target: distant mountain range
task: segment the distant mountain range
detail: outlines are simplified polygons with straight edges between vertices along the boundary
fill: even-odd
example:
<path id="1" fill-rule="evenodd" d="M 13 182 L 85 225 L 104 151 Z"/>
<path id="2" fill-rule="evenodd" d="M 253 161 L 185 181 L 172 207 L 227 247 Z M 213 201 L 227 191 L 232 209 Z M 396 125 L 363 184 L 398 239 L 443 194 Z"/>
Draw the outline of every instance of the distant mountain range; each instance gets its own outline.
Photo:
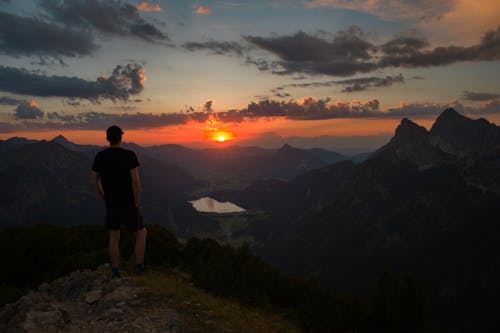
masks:
<path id="1" fill-rule="evenodd" d="M 166 145 L 145 147 L 130 143 L 123 143 L 124 148 L 132 149 L 137 153 L 140 161 L 144 192 L 143 196 L 145 217 L 149 221 L 167 226 L 181 237 L 209 231 L 217 227 L 212 223 L 206 223 L 207 217 L 194 212 L 188 200 L 195 199 L 198 195 L 221 188 L 242 188 L 259 179 L 274 177 L 286 179 L 308 171 L 348 157 L 323 149 L 300 150 L 286 145 L 278 150 L 269 150 L 256 147 L 230 147 L 223 149 L 210 149 L 196 150 L 176 145 Z M 4 155 L 0 167 L 0 209 L 1 227 L 28 223 L 83 224 L 102 221 L 102 204 L 97 200 L 89 181 L 89 177 L 92 161 L 97 152 L 105 148 L 94 145 L 77 145 L 60 135 L 49 141 L 40 141 L 14 137 L 0 142 L 0 152 Z"/>
<path id="2" fill-rule="evenodd" d="M 438 117 L 430 132 L 408 119 L 402 120 L 390 142 L 376 151 L 365 161 L 357 165 L 349 161 L 340 162 L 308 172 L 289 181 L 260 181 L 242 191 L 227 191 L 214 194 L 217 199 L 230 199 L 238 205 L 257 211 L 265 211 L 265 217 L 251 222 L 247 231 L 256 241 L 255 250 L 279 266 L 298 274 L 315 276 L 324 283 L 351 292 L 367 291 L 370 286 L 366 284 L 385 270 L 411 272 L 422 278 L 431 292 L 431 302 L 438 320 L 460 332 L 468 332 L 493 327 L 498 309 L 496 301 L 500 296 L 500 182 L 500 128 L 483 119 L 473 120 L 463 116 L 452 109 L 447 109 Z"/>

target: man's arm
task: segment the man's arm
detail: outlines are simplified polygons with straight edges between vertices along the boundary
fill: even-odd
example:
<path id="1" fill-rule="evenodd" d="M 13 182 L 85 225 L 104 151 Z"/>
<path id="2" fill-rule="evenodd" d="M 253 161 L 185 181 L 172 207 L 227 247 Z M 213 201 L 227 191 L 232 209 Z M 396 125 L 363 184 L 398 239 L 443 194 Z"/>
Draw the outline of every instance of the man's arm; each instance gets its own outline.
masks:
<path id="1" fill-rule="evenodd" d="M 100 178 L 100 174 L 94 171 L 92 171 L 91 174 L 91 178 L 93 186 L 96 192 L 100 198 L 104 201 L 104 192 L 101 185 Z"/>
<path id="2" fill-rule="evenodd" d="M 130 171 L 132 182 L 132 186 L 134 197 L 135 206 L 138 207 L 140 206 L 140 182 L 139 171 L 139 167 L 136 167 L 130 170 Z"/>

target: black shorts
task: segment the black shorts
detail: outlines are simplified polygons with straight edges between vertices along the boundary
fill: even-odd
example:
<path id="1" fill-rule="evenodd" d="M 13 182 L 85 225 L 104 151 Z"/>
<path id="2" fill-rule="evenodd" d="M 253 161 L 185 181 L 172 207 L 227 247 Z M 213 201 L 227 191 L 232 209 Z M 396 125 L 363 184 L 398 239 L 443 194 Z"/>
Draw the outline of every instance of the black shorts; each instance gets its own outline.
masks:
<path id="1" fill-rule="evenodd" d="M 128 205 L 124 206 L 114 207 L 109 207 L 106 209 L 105 222 L 106 228 L 112 230 L 119 230 L 121 225 L 124 225 L 134 230 L 139 230 L 145 227 L 144 226 L 141 210 L 133 205 Z"/>

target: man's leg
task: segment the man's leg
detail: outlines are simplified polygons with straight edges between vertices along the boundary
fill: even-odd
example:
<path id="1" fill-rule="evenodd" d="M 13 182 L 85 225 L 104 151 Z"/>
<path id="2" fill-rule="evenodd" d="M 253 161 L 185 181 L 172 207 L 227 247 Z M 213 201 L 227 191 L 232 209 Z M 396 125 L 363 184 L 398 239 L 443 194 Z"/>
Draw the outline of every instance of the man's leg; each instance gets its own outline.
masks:
<path id="1" fill-rule="evenodd" d="M 135 253 L 136 265 L 143 265 L 145 252 L 146 245 L 147 231 L 145 227 L 144 227 L 136 232 L 135 249 Z"/>
<path id="2" fill-rule="evenodd" d="M 118 229 L 116 230 L 109 230 L 109 252 L 111 263 L 113 270 L 114 268 L 118 269 L 119 265 L 119 248 L 120 234 L 120 230 Z"/>

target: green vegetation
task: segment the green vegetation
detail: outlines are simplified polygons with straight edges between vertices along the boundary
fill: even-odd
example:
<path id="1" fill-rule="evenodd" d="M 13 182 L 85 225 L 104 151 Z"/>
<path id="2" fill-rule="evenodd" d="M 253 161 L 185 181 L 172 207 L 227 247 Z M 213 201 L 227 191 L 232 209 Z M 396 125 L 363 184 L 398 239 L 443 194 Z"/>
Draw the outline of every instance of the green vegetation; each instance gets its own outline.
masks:
<path id="1" fill-rule="evenodd" d="M 245 333 L 260 332 L 301 332 L 298 328 L 289 321 L 284 319 L 284 315 L 275 313 L 258 308 L 242 306 L 239 302 L 215 296 L 211 293 L 195 287 L 189 281 L 177 274 L 165 270 L 160 273 L 154 273 L 136 278 L 140 284 L 145 287 L 145 292 L 142 297 L 152 302 L 168 303 L 168 305 L 182 315 L 182 320 L 187 332 L 222 332 L 229 331 Z"/>
<path id="2" fill-rule="evenodd" d="M 158 300 L 172 298 L 183 314 L 195 311 L 189 320 L 193 332 L 202 332 L 211 327 L 216 331 L 229 322 L 241 332 L 248 328 L 258 328 L 262 322 L 262 332 L 271 331 L 283 332 L 296 330 L 289 322 L 296 322 L 301 329 L 308 332 L 423 332 L 428 328 L 428 309 L 425 294 L 418 280 L 409 275 L 402 275 L 387 273 L 382 276 L 372 299 L 366 301 L 346 298 L 311 281 L 281 272 L 251 253 L 247 244 L 238 248 L 220 244 L 213 240 L 192 238 L 181 244 L 172 234 L 162 227 L 153 225 L 148 227 L 149 235 L 147 254 L 147 265 L 155 272 L 139 280 L 147 287 L 145 297 Z M 107 243 L 105 230 L 99 226 L 85 226 L 67 227 L 40 225 L 0 231 L 0 251 L 3 255 L 0 268 L 2 304 L 13 301 L 28 289 L 77 269 L 92 268 L 107 261 L 106 247 Z M 126 263 L 132 255 L 133 235 L 129 232 L 123 232 L 121 253 Z M 198 308 L 182 303 L 183 295 L 189 295 L 191 299 L 195 299 Z M 223 301 L 213 296 L 222 296 L 230 301 Z M 290 321 L 274 319 L 285 317 Z M 245 327 L 245 321 L 251 324 Z"/>

